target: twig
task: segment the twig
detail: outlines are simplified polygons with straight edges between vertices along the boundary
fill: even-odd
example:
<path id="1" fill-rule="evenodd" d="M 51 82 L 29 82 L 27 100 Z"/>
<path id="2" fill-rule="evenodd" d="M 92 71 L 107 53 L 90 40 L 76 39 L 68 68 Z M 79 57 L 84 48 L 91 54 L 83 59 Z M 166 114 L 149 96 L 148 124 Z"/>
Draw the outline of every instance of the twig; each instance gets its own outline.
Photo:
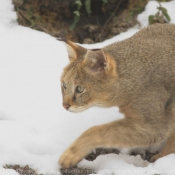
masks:
<path id="1" fill-rule="evenodd" d="M 33 27 L 34 25 L 33 21 L 29 19 L 31 18 L 27 17 L 27 15 L 22 12 L 19 8 L 18 6 L 17 9 L 17 10 L 20 14 L 21 15 L 31 23 L 31 26 L 28 27 Z"/>
<path id="2" fill-rule="evenodd" d="M 122 1 L 123 0 L 119 0 L 119 1 L 114 11 L 110 16 L 106 22 L 105 23 L 101 31 L 100 41 L 102 36 L 103 35 L 104 29 L 105 29 L 107 25 L 111 20 L 114 16 L 118 9 Z"/>
<path id="3" fill-rule="evenodd" d="M 37 24 L 33 22 L 30 18 L 31 17 L 29 17 L 24 13 L 22 12 L 24 11 L 20 10 L 17 6 L 17 10 L 20 14 L 22 16 L 32 24 L 28 27 L 33 28 L 33 26 L 39 27 L 37 28 L 40 29 L 42 31 L 46 32 L 47 34 L 47 31 L 42 27 L 38 25 L 35 25 Z"/>

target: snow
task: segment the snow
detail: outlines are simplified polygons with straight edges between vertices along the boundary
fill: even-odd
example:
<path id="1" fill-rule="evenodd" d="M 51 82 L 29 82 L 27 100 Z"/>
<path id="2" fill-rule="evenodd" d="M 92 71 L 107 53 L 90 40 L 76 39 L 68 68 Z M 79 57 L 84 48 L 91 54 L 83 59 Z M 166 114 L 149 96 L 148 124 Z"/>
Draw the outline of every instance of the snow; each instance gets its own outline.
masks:
<path id="1" fill-rule="evenodd" d="M 16 21 L 17 17 L 10 0 L 0 0 L 0 45 L 1 49 L 0 54 L 0 142 L 0 175 L 17 175 L 16 171 L 4 169 L 3 166 L 7 164 L 18 164 L 22 166 L 27 165 L 35 169 L 40 173 L 54 175 L 59 174 L 59 167 L 57 163 L 61 154 L 82 132 L 92 126 L 101 124 L 124 117 L 118 112 L 118 108 L 111 108 L 107 109 L 99 108 L 92 108 L 84 112 L 75 114 L 65 111 L 62 106 L 62 97 L 60 87 L 60 78 L 63 68 L 68 64 L 68 60 L 66 50 L 62 43 L 47 34 L 24 27 L 18 25 Z M 175 160 L 175 155 L 172 154 L 158 160 L 153 164 L 142 160 L 140 156 L 118 155 L 110 154 L 108 155 L 102 155 L 92 162 L 83 159 L 79 164 L 79 167 L 88 168 L 93 168 L 99 175 L 114 175 L 137 174 L 141 175 L 166 174 L 166 175 L 175 174 L 175 169 L 173 163 Z M 99 48 L 114 42 L 128 38 L 138 31 L 143 27 L 148 25 L 147 17 L 151 14 L 155 14 L 158 3 L 154 1 L 150 1 L 147 5 L 144 12 L 137 17 L 142 26 L 137 26 L 113 38 L 97 44 L 91 45 L 84 45 L 84 47 L 91 48 Z M 175 22 L 175 10 L 174 12 L 175 1 L 164 3 L 161 4 L 167 8 L 173 24 Z"/>

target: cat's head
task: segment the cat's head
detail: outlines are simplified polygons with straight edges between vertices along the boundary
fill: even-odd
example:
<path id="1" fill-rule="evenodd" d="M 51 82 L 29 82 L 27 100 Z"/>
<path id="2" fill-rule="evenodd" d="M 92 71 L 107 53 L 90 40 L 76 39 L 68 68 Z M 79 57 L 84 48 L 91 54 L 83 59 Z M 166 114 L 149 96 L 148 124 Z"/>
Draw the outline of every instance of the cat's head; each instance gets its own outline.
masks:
<path id="1" fill-rule="evenodd" d="M 67 110 L 73 112 L 80 112 L 92 106 L 112 107 L 113 101 L 115 95 L 111 93 L 112 89 L 117 84 L 115 84 L 117 77 L 116 68 L 117 66 L 115 60 L 111 56 L 100 49 L 88 50 L 70 41 L 65 41 L 64 43 L 67 49 L 69 59 L 70 63 L 65 68 L 61 77 L 61 81 L 63 101 L 63 107 Z"/>

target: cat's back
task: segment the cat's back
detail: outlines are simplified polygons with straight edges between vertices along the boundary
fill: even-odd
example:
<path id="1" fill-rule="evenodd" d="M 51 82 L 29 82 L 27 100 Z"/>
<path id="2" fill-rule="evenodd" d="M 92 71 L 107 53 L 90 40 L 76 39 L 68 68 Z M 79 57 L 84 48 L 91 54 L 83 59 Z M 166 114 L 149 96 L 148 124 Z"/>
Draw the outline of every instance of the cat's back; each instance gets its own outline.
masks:
<path id="1" fill-rule="evenodd" d="M 146 27 L 132 37 L 126 41 L 127 48 L 130 48 L 128 53 L 129 53 L 127 59 L 135 60 L 135 61 L 139 60 L 139 64 L 143 64 L 143 66 L 149 67 L 153 69 L 159 68 L 165 70 L 169 68 L 168 72 L 169 71 L 173 68 L 172 73 L 174 72 L 174 68 L 171 66 L 175 66 L 175 25 L 173 24 L 157 24 Z"/>
<path id="2" fill-rule="evenodd" d="M 145 28 L 140 31 L 130 38 L 120 42 L 115 43 L 104 48 L 105 51 L 110 53 L 114 58 L 118 67 L 118 72 L 121 77 L 125 77 L 132 80 L 137 78 L 138 82 L 144 83 L 143 80 L 145 77 L 149 81 L 157 83 L 158 85 L 163 84 L 168 85 L 175 87 L 175 29 L 175 25 L 171 24 L 156 24 Z"/>
<path id="3" fill-rule="evenodd" d="M 103 49 L 109 52 L 114 56 L 115 56 L 115 59 L 125 59 L 123 58 L 130 59 L 137 59 L 137 60 L 143 57 L 150 56 L 152 53 L 156 58 L 156 56 L 160 56 L 160 52 L 162 55 L 166 55 L 169 53 L 174 53 L 175 51 L 175 25 L 173 24 L 154 24 L 144 28 L 131 37 L 125 40 L 111 44 Z M 148 57 L 153 60 L 154 60 L 154 57 Z M 162 57 L 158 58 L 160 60 L 161 58 Z"/>
<path id="4" fill-rule="evenodd" d="M 157 38 L 157 37 L 160 38 L 164 37 L 169 38 L 173 38 L 173 35 L 175 38 L 175 25 L 173 24 L 160 24 L 156 23 L 158 24 L 151 25 L 142 29 L 141 31 L 135 34 L 132 38 L 134 39 L 145 38 L 149 39 L 150 37 L 150 39 Z M 175 43 L 175 40 L 174 41 Z"/>

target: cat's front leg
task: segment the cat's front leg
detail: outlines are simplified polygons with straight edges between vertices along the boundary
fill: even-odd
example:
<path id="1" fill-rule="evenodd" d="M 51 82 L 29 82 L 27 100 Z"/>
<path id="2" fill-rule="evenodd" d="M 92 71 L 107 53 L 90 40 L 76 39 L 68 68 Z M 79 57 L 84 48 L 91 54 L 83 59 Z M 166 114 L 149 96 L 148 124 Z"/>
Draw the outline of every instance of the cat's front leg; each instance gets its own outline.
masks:
<path id="1" fill-rule="evenodd" d="M 62 167 L 63 168 L 67 168 L 72 167 L 75 165 L 94 149 L 99 147 L 108 148 L 123 148 L 140 147 L 144 147 L 148 146 L 152 144 L 161 143 L 170 134 L 169 130 L 171 125 L 164 128 L 160 124 L 156 123 L 155 125 L 150 123 L 146 123 L 144 119 L 143 118 L 139 119 L 135 118 L 134 119 L 130 118 L 126 119 L 124 119 L 105 124 L 93 127 L 84 132 L 63 154 L 61 157 L 59 162 Z"/>
<path id="2" fill-rule="evenodd" d="M 72 145 L 64 152 L 60 158 L 59 163 L 60 164 L 62 168 L 67 168 L 75 166 L 79 161 L 80 161 L 89 153 L 95 148 L 98 147 L 99 143 L 101 142 L 101 138 L 98 137 L 98 127 L 92 127 L 84 132 L 80 137 L 76 139 Z"/>

